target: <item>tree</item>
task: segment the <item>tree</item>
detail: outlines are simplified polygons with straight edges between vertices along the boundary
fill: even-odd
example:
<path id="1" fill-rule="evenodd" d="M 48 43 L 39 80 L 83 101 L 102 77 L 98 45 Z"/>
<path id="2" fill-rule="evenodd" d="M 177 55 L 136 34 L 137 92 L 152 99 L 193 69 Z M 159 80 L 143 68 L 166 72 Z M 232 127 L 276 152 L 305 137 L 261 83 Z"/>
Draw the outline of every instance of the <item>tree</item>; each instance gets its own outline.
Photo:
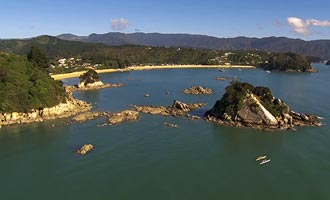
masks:
<path id="1" fill-rule="evenodd" d="M 38 66 L 43 69 L 48 69 L 49 65 L 49 61 L 45 54 L 42 53 L 38 47 L 34 46 L 32 46 L 29 53 L 28 53 L 27 57 L 30 62 L 34 63 Z"/>
<path id="2" fill-rule="evenodd" d="M 89 70 L 85 73 L 79 76 L 80 82 L 80 83 L 84 82 L 86 84 L 93 83 L 100 80 L 100 79 L 96 71 L 92 69 Z"/>

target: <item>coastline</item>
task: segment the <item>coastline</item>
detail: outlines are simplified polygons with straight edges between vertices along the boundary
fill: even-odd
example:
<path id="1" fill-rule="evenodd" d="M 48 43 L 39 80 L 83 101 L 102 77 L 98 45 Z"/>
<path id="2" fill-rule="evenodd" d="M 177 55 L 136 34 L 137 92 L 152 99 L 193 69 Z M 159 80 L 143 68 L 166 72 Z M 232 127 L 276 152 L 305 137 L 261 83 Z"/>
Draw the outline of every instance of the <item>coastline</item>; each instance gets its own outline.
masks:
<path id="1" fill-rule="evenodd" d="M 48 107 L 41 109 L 34 109 L 29 112 L 18 112 L 0 113 L 0 128 L 3 126 L 19 124 L 25 124 L 45 121 L 46 120 L 50 120 L 62 118 L 66 118 L 72 116 L 88 111 L 92 109 L 92 105 L 84 101 L 77 99 L 73 97 L 71 92 L 68 92 L 69 96 L 64 103 L 60 103 L 52 107 Z"/>
<path id="2" fill-rule="evenodd" d="M 121 72 L 139 70 L 144 70 L 163 69 L 171 69 L 190 68 L 239 68 L 252 69 L 256 68 L 255 66 L 235 65 L 157 65 L 153 66 L 133 66 L 122 69 L 106 69 L 96 70 L 97 73 L 106 73 Z M 56 74 L 50 76 L 54 79 L 57 80 L 78 77 L 87 71 L 80 71 L 79 72 L 75 72 L 60 74 Z"/>

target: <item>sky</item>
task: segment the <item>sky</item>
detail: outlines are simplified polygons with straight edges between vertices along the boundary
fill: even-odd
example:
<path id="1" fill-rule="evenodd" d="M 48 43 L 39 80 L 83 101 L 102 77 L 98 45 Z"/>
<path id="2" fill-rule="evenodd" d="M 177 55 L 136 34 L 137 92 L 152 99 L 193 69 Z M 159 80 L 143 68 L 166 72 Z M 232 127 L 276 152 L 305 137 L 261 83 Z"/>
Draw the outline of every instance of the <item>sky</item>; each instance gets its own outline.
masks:
<path id="1" fill-rule="evenodd" d="M 228 38 L 242 36 L 259 38 L 273 36 L 305 39 L 303 40 L 330 39 L 330 0 L 243 0 L 168 0 L 164 1 L 159 0 L 46 0 L 0 0 L 0 38 L 4 39 L 11 38 L 27 38 L 42 35 L 56 35 L 67 33 L 84 36 L 94 33 L 120 32 L 127 33 L 139 32 L 152 33 L 179 33 L 198 34 Z"/>

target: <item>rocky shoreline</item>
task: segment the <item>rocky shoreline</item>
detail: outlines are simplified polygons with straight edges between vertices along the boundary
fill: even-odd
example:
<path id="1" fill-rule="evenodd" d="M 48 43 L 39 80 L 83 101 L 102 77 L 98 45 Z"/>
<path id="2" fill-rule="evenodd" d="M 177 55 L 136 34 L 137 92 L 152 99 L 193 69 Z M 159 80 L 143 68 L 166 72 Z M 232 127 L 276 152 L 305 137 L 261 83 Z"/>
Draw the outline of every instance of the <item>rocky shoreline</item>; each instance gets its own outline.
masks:
<path id="1" fill-rule="evenodd" d="M 207 115 L 203 118 L 207 121 L 221 125 L 235 127 L 248 127 L 263 130 L 292 130 L 296 131 L 295 126 L 301 127 L 308 126 L 313 126 L 317 127 L 323 125 L 320 121 L 320 117 L 319 117 L 315 115 L 301 114 L 293 112 L 294 116 L 280 118 L 277 119 L 277 123 L 270 123 L 260 122 L 246 121 L 239 118 L 235 119 L 237 120 L 233 120 L 230 118 L 218 118 L 213 116 Z"/>
<path id="2" fill-rule="evenodd" d="M 24 124 L 38 122 L 60 118 L 64 118 L 76 115 L 79 113 L 85 112 L 91 109 L 92 107 L 91 105 L 84 101 L 74 98 L 70 92 L 69 93 L 65 103 L 61 103 L 53 107 L 40 109 L 34 109 L 29 112 L 20 112 L 4 113 L 0 113 L 0 126 L 19 124 Z"/>

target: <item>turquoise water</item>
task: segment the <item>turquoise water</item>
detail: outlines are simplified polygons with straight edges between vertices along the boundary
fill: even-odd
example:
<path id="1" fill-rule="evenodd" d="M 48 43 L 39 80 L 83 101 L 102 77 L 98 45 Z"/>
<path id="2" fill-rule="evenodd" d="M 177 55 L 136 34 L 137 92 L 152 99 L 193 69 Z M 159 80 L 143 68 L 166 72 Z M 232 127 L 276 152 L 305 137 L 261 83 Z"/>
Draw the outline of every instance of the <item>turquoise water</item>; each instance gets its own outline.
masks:
<path id="1" fill-rule="evenodd" d="M 269 73 L 259 70 L 228 70 L 224 73 L 213 69 L 182 69 L 139 71 L 105 74 L 100 75 L 104 82 L 125 83 L 123 87 L 93 91 L 77 92 L 75 96 L 94 104 L 95 110 L 114 112 L 129 108 L 129 104 L 143 104 L 170 105 L 175 98 L 185 102 L 207 102 L 206 107 L 196 111 L 192 114 L 201 114 L 212 107 L 216 100 L 220 98 L 229 82 L 212 80 L 217 76 L 237 76 L 239 80 L 270 87 L 276 97 L 281 98 L 297 112 L 314 113 L 323 117 L 325 126 L 319 127 L 298 128 L 297 132 L 282 132 L 278 131 L 268 132 L 244 128 L 224 127 L 202 121 L 190 121 L 183 117 L 176 118 L 141 114 L 139 121 L 126 123 L 116 126 L 96 127 L 105 121 L 101 119 L 80 124 L 63 125 L 67 120 L 58 120 L 36 124 L 0 128 L 0 199 L 55 199 L 176 199 L 275 199 L 325 200 L 330 199 L 329 181 L 330 177 L 330 133 L 329 129 L 330 97 L 330 67 L 323 65 L 314 65 L 319 69 L 319 73 L 309 74 L 287 73 Z M 201 85 L 215 89 L 215 94 L 207 96 L 194 96 L 182 94 L 182 90 L 193 85 Z M 75 154 L 75 150 L 84 143 L 91 143 L 97 148 L 86 156 L 81 157 Z M 264 166 L 255 162 L 256 156 L 267 154 L 272 161 Z M 180 128 L 163 127 L 164 122 L 179 124 Z M 66 79 L 67 84 L 75 84 L 78 79 Z M 143 97 L 145 93 L 151 94 L 148 98 Z"/>

